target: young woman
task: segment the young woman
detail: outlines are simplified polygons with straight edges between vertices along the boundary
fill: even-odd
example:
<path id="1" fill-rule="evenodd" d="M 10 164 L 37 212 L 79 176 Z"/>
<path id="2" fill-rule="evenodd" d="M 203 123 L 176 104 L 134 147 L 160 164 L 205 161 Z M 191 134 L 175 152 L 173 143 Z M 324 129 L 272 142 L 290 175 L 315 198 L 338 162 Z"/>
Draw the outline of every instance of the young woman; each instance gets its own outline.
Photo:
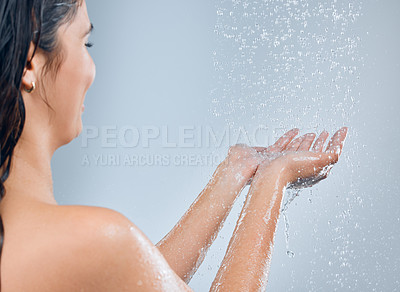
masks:
<path id="1" fill-rule="evenodd" d="M 213 241 L 241 190 L 251 181 L 251 186 L 244 206 L 220 269 L 211 287 L 211 291 L 252 291 L 263 289 L 266 284 L 276 225 L 285 187 L 301 185 L 309 186 L 326 177 L 330 168 L 339 158 L 347 132 L 347 127 L 337 131 L 325 150 L 322 149 L 329 133 L 323 132 L 317 139 L 313 133 L 296 138 L 298 129 L 291 130 L 269 148 L 254 148 L 239 144 L 230 148 L 227 158 L 218 166 L 210 181 L 178 223 L 156 246 L 131 222 L 123 215 L 110 209 L 84 206 L 58 206 L 53 194 L 51 160 L 56 149 L 68 143 L 80 134 L 82 127 L 81 115 L 85 96 L 95 77 L 95 66 L 87 50 L 91 25 L 84 0 L 1 0 L 0 5 L 0 79 L 1 191 L 0 213 L 1 219 L 1 291 L 191 291 L 187 284 L 203 259 L 204 253 Z"/>

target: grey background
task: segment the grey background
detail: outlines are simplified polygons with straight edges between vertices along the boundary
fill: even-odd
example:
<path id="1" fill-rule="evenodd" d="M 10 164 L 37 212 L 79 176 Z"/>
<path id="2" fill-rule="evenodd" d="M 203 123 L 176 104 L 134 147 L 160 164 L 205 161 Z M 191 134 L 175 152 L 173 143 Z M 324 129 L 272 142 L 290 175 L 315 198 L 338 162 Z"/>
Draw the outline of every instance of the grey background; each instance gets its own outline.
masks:
<path id="1" fill-rule="evenodd" d="M 266 136 L 270 142 L 285 129 L 296 126 L 303 132 L 327 130 L 331 133 L 343 124 L 351 127 L 343 156 L 328 178 L 310 190 L 304 190 L 290 205 L 286 214 L 289 220 L 289 243 L 286 247 L 284 221 L 281 217 L 278 225 L 268 286 L 268 291 L 400 291 L 398 278 L 400 251 L 399 244 L 400 210 L 398 166 L 400 162 L 399 99 L 400 58 L 398 51 L 400 44 L 400 2 L 394 0 L 348 1 L 334 2 L 346 11 L 349 3 L 361 8 L 356 21 L 349 23 L 338 42 L 350 37 L 357 40 L 357 48 L 338 62 L 356 67 L 356 73 L 339 80 L 340 90 L 327 85 L 332 77 L 329 73 L 298 83 L 304 88 L 283 98 L 267 95 L 275 88 L 294 78 L 293 72 L 268 75 L 269 88 L 252 86 L 263 73 L 259 70 L 264 62 L 275 61 L 274 68 L 279 68 L 281 55 L 272 59 L 263 54 L 253 55 L 252 49 L 244 50 L 244 58 L 255 56 L 253 62 L 256 66 L 238 65 L 238 45 L 215 33 L 227 30 L 215 25 L 238 26 L 239 31 L 255 19 L 225 17 L 232 7 L 232 2 L 179 0 L 167 1 L 99 1 L 87 0 L 89 15 L 96 28 L 90 40 L 96 45 L 90 50 L 97 67 L 96 80 L 86 98 L 83 122 L 86 127 L 117 127 L 131 126 L 139 128 L 168 126 L 171 140 L 177 139 L 179 126 L 208 126 L 220 133 L 228 124 L 235 132 L 241 127 L 252 129 L 261 124 L 269 128 Z M 141 144 L 134 148 L 106 147 L 100 136 L 85 147 L 82 136 L 57 151 L 52 162 L 56 200 L 61 204 L 79 204 L 101 206 L 118 210 L 134 222 L 156 244 L 176 223 L 207 183 L 217 165 L 114 166 L 109 161 L 102 165 L 83 165 L 83 155 L 175 155 L 188 154 L 225 156 L 229 142 L 213 147 L 165 147 L 160 139 L 156 139 L 147 147 Z M 244 199 L 246 189 L 236 203 L 222 230 L 190 284 L 195 291 L 208 290 L 222 260 Z M 305 68 L 320 68 L 312 58 L 318 50 L 313 46 L 298 50 L 310 53 L 310 59 L 293 59 L 294 67 L 304 63 Z M 322 34 L 315 24 L 322 19 L 309 17 L 307 31 Z M 233 76 L 252 76 L 253 80 L 230 83 L 229 72 Z M 261 2 L 247 1 L 251 7 L 259 4 L 259 9 L 272 9 Z M 265 21 L 266 28 L 273 30 L 276 24 Z M 257 48 L 264 52 L 269 50 L 260 43 Z M 223 17 L 216 12 L 222 8 L 226 9 Z M 343 92 L 350 87 L 351 93 L 347 98 Z M 333 1 L 318 1 L 328 7 Z M 299 1 L 316 6 L 317 1 Z M 296 255 L 290 258 L 286 253 L 289 249 Z M 267 5 L 284 5 L 279 0 Z M 298 24 L 292 22 L 292 27 L 299 32 Z M 272 37 L 282 35 L 278 30 Z M 279 46 L 272 50 L 279 53 Z M 327 86 L 318 89 L 318 84 Z"/>

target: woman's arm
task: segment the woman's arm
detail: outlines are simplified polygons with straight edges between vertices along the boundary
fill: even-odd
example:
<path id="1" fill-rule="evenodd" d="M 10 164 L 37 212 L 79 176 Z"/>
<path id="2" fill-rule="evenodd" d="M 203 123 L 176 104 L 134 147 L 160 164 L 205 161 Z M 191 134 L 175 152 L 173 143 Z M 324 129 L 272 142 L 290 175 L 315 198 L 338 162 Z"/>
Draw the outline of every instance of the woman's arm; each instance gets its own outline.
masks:
<path id="1" fill-rule="evenodd" d="M 253 176 L 257 167 L 265 158 L 261 153 L 268 154 L 277 153 L 284 150 L 286 147 L 298 133 L 298 129 L 293 129 L 284 135 L 273 145 L 267 148 L 253 148 L 243 145 L 237 145 L 230 148 L 228 156 L 218 167 L 206 187 L 199 195 L 187 211 L 175 226 L 157 245 L 158 248 L 166 259 L 173 270 L 174 270 L 187 284 L 203 260 L 206 252 L 216 237 L 231 209 L 236 199 L 242 190 Z"/>
<path id="2" fill-rule="evenodd" d="M 85 211 L 81 216 L 76 216 L 76 211 L 67 221 L 70 225 L 67 238 L 73 241 L 72 245 L 63 240 L 61 244 L 49 244 L 42 248 L 43 252 L 39 254 L 35 251 L 36 261 L 28 261 L 36 268 L 43 260 L 43 255 L 52 250 L 51 263 L 42 267 L 52 274 L 52 285 L 58 289 L 49 288 L 48 290 L 67 291 L 77 290 L 94 291 L 192 291 L 171 268 L 161 253 L 141 231 L 123 215 L 114 211 L 97 208 L 92 212 Z M 272 247 L 274 230 L 279 211 L 279 202 L 285 183 L 320 175 L 319 170 L 337 161 L 340 150 L 336 150 L 331 153 L 318 153 L 302 152 L 283 156 L 269 164 L 265 161 L 259 166 L 244 207 L 232 238 L 226 255 L 212 287 L 212 291 L 253 291 L 255 287 L 262 288 L 266 282 L 266 271 L 269 264 Z M 48 283 L 48 278 L 35 277 L 33 282 Z M 41 274 L 46 274 L 46 270 L 41 269 Z M 333 146 L 339 144 L 334 141 Z"/>
<path id="3" fill-rule="evenodd" d="M 337 162 L 348 129 L 344 128 L 336 133 L 325 152 L 321 153 L 321 141 L 325 142 L 326 134 L 322 134 L 315 144 L 313 152 L 308 151 L 314 139 L 309 139 L 297 145 L 298 152 L 289 153 L 271 162 L 263 163 L 259 166 L 250 189 L 222 264 L 212 285 L 211 291 L 264 291 L 267 283 L 275 232 L 281 206 L 282 197 L 287 184 L 293 185 L 299 182 L 311 184 L 327 176 L 327 168 Z"/>
<path id="4" fill-rule="evenodd" d="M 278 168 L 269 167 L 262 172 L 259 172 L 253 181 L 227 250 L 225 257 L 214 281 L 212 285 L 211 291 L 259 291 L 266 286 L 273 245 L 274 236 L 285 185 L 284 182 L 284 173 L 281 173 Z"/>

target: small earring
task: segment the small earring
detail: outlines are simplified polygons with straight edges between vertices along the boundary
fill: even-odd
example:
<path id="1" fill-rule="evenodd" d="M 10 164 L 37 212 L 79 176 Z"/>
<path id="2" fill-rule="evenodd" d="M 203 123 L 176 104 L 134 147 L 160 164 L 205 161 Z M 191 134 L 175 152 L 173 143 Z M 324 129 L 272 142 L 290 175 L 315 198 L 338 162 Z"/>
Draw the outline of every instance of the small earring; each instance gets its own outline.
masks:
<path id="1" fill-rule="evenodd" d="M 29 89 L 24 88 L 24 89 L 27 93 L 31 93 L 36 89 L 36 85 L 35 82 L 30 83 L 32 84 L 32 87 Z"/>

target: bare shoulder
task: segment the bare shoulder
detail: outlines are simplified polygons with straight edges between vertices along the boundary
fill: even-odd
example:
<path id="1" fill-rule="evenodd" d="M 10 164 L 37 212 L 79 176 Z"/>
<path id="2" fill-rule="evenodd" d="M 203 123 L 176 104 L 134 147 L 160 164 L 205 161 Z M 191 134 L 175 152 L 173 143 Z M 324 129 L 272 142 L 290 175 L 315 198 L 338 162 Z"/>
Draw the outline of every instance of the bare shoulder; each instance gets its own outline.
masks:
<path id="1" fill-rule="evenodd" d="M 188 288 L 170 268 L 160 252 L 152 243 L 129 219 L 119 212 L 106 208 L 82 206 L 58 206 L 43 212 L 42 219 L 48 222 L 42 226 L 36 226 L 36 237 L 32 238 L 29 244 L 30 250 L 25 252 L 23 263 L 18 266 L 18 278 L 24 277 L 24 283 L 29 283 L 29 291 L 158 291 L 169 290 L 167 287 L 184 291 Z M 13 287 L 20 291 L 27 287 Z M 4 279 L 2 270 L 2 283 Z"/>
<path id="2" fill-rule="evenodd" d="M 54 225 L 55 228 L 65 228 L 65 231 L 70 231 L 75 235 L 82 239 L 82 237 L 89 240 L 98 237 L 111 240 L 113 239 L 118 240 L 127 235 L 127 232 L 137 230 L 136 226 L 125 216 L 119 212 L 108 208 L 85 206 L 71 205 L 69 206 L 59 206 L 55 207 L 54 211 L 48 214 L 57 220 Z M 74 242 L 76 241 L 73 236 L 69 238 Z"/>

